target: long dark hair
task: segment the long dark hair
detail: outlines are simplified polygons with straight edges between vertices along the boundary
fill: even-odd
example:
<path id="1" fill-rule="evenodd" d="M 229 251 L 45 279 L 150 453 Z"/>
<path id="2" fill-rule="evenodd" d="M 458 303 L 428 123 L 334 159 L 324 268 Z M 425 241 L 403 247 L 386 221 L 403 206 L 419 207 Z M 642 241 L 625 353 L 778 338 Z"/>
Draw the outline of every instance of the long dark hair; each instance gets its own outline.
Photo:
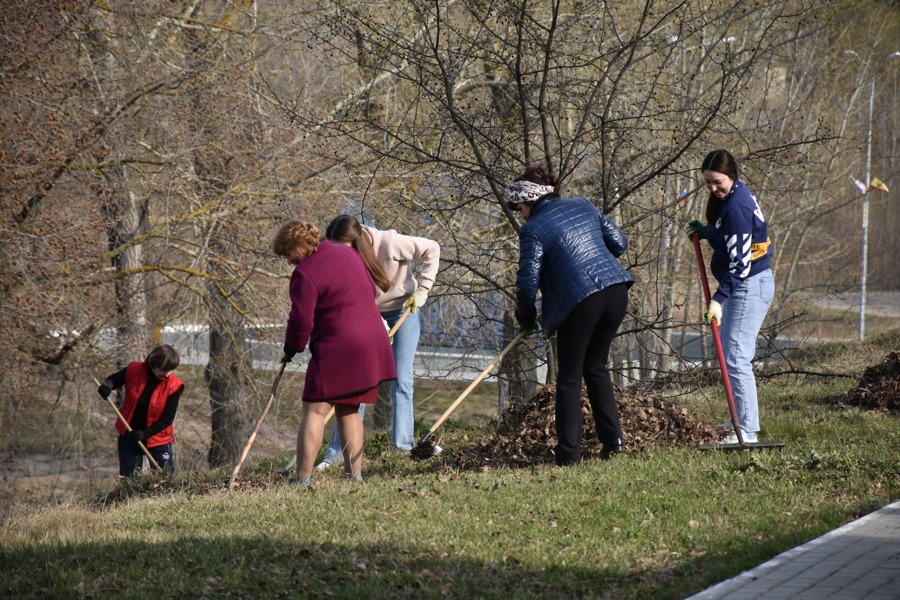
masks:
<path id="1" fill-rule="evenodd" d="M 326 228 L 325 235 L 326 239 L 339 243 L 348 243 L 358 252 L 376 284 L 383 292 L 387 292 L 390 287 L 390 281 L 383 266 L 378 259 L 375 252 L 371 236 L 353 216 L 342 214 L 332 220 Z"/>
<path id="2" fill-rule="evenodd" d="M 701 172 L 706 171 L 713 171 L 724 174 L 735 181 L 739 178 L 739 174 L 736 160 L 731 153 L 723 149 L 719 149 L 709 153 L 704 160 L 701 167 Z M 706 219 L 708 223 L 714 222 L 717 218 L 722 202 L 711 191 L 710 193 L 706 209 Z"/>

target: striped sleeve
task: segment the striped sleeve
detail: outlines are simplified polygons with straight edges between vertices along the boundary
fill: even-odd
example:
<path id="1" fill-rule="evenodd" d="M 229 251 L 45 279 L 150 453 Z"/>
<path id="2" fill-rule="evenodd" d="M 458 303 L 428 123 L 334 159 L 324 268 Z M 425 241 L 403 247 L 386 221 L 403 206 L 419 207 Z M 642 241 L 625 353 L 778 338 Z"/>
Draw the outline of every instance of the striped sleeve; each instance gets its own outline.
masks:
<path id="1" fill-rule="evenodd" d="M 751 269 L 751 254 L 753 223 L 753 213 L 746 210 L 737 210 L 729 213 L 723 217 L 722 226 L 723 235 L 729 259 L 727 274 L 720 282 L 714 297 L 717 301 L 721 302 L 731 296 L 734 289 L 750 275 Z"/>

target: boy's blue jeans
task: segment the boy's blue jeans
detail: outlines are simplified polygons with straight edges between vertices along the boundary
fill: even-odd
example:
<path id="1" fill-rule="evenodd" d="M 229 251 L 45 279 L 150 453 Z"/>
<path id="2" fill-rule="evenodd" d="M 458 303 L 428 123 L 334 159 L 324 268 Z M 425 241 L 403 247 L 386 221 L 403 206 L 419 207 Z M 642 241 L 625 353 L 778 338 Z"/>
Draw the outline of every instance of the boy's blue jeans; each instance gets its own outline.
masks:
<path id="1" fill-rule="evenodd" d="M 132 440 L 126 435 L 119 435 L 118 440 L 118 451 L 121 476 L 129 476 L 142 469 L 143 462 L 145 455 L 136 442 Z M 165 474 L 170 476 L 174 474 L 174 464 L 172 443 L 148 448 L 149 452 Z"/>

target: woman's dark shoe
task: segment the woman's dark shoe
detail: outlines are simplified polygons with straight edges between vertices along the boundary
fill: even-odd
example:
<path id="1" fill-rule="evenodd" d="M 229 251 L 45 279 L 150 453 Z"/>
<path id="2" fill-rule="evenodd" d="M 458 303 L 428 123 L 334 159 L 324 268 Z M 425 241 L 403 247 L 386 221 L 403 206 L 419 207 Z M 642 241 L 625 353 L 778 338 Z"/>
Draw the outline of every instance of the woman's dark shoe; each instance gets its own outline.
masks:
<path id="1" fill-rule="evenodd" d="M 605 460 L 610 458 L 615 455 L 620 454 L 625 452 L 624 447 L 620 439 L 616 443 L 610 444 L 604 444 L 601 449 L 600 454 L 600 458 Z"/>

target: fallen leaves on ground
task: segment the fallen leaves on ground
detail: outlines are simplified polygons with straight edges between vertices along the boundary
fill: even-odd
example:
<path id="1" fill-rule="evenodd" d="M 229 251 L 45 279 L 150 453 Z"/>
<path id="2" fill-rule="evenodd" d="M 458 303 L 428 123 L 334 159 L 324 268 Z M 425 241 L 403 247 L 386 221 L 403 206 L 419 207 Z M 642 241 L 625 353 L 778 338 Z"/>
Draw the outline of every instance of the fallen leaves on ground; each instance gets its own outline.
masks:
<path id="1" fill-rule="evenodd" d="M 856 407 L 879 412 L 900 413 L 900 352 L 890 352 L 880 364 L 868 367 L 856 388 L 852 389 L 846 394 L 837 395 L 829 398 L 833 404 L 843 408 Z"/>
<path id="2" fill-rule="evenodd" d="M 496 437 L 471 447 L 456 450 L 446 456 L 444 462 L 460 469 L 482 469 L 500 466 L 521 466 L 553 462 L 557 441 L 555 427 L 555 386 L 547 386 L 533 398 L 508 406 L 498 421 Z M 678 445 L 691 446 L 714 442 L 718 437 L 715 428 L 705 424 L 687 408 L 678 406 L 656 394 L 643 392 L 641 385 L 616 390 L 617 403 L 626 452 L 637 452 L 656 446 Z M 587 395 L 582 393 L 583 436 L 582 445 L 582 458 L 598 457 L 601 449 Z"/>

